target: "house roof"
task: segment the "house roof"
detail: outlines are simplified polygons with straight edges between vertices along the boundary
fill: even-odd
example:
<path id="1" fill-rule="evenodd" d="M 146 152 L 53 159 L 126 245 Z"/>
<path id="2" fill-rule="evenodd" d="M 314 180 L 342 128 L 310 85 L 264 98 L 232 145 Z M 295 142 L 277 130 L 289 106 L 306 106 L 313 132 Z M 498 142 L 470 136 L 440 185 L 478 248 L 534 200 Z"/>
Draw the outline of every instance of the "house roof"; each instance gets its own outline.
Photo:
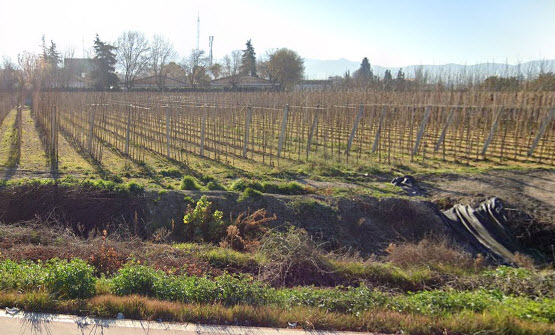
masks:
<path id="1" fill-rule="evenodd" d="M 248 75 L 239 75 L 237 76 L 230 76 L 217 79 L 211 81 L 211 85 L 216 86 L 223 86 L 252 87 L 272 87 L 276 85 L 268 80 L 261 78 Z"/>
<path id="2" fill-rule="evenodd" d="M 328 85 L 332 84 L 332 81 L 328 79 L 329 80 L 302 80 L 297 84 L 300 85 Z"/>

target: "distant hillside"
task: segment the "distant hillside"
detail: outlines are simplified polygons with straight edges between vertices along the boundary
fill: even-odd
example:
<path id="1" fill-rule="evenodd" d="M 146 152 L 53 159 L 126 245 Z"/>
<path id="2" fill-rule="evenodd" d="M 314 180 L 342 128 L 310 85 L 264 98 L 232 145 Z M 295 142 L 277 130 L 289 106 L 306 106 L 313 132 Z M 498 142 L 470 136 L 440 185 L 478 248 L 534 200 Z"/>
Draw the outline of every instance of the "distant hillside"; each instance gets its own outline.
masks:
<path id="1" fill-rule="evenodd" d="M 476 76 L 483 78 L 493 75 L 506 76 L 514 76 L 521 75 L 525 78 L 535 77 L 542 72 L 555 72 L 555 60 L 535 60 L 517 65 L 504 64 L 500 63 L 486 63 L 471 65 L 452 64 L 436 65 L 411 65 L 403 68 L 407 78 L 414 78 L 416 69 L 421 69 L 432 80 L 440 76 L 446 78 Z M 327 79 L 328 77 L 338 75 L 343 76 L 346 71 L 355 72 L 360 66 L 360 61 L 352 61 L 345 59 L 331 60 L 305 59 L 305 76 L 309 79 Z M 371 64 L 375 75 L 383 77 L 385 70 L 390 70 L 395 77 L 400 67 L 385 67 Z"/>

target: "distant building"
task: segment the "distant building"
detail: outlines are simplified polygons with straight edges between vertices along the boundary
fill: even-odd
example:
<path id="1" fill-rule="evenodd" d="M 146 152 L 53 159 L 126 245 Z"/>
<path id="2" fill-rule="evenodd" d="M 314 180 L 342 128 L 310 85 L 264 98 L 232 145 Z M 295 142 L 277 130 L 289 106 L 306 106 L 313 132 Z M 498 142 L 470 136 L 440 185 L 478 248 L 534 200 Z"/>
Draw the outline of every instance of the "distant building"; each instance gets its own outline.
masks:
<path id="1" fill-rule="evenodd" d="M 318 91 L 332 88 L 334 86 L 334 82 L 331 78 L 327 80 L 303 80 L 296 84 L 295 89 L 298 90 Z"/>
<path id="2" fill-rule="evenodd" d="M 132 89 L 151 89 L 153 90 L 158 89 L 158 85 L 156 76 L 147 76 L 149 77 L 138 78 L 133 81 L 133 85 Z M 168 89 L 180 89 L 189 88 L 190 86 L 189 84 L 183 81 L 169 77 L 165 77 L 164 87 Z"/>
<path id="3" fill-rule="evenodd" d="M 261 78 L 248 75 L 238 75 L 234 76 L 230 76 L 217 79 L 210 81 L 210 87 L 214 89 L 235 89 L 270 90 L 275 89 L 279 87 L 279 85 L 268 80 Z"/>
<path id="4" fill-rule="evenodd" d="M 78 89 L 87 89 L 93 87 L 92 73 L 96 66 L 96 60 L 89 58 L 64 58 L 64 83 L 67 88 Z"/>
<path id="5" fill-rule="evenodd" d="M 89 77 L 94 70 L 96 66 L 96 60 L 89 58 L 64 58 L 64 68 L 68 70 L 71 75 L 76 76 L 83 78 L 85 77 Z"/>
<path id="6" fill-rule="evenodd" d="M 71 76 L 67 79 L 66 86 L 67 88 L 76 89 L 90 89 L 94 87 L 94 83 L 90 77 L 85 77 Z"/>

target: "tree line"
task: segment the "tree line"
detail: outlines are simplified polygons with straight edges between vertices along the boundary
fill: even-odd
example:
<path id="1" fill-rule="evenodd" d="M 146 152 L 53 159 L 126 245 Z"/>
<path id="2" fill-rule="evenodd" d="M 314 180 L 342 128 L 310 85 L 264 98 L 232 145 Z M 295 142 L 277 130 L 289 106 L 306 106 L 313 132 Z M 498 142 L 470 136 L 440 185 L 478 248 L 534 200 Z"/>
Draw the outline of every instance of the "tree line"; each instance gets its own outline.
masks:
<path id="1" fill-rule="evenodd" d="M 193 49 L 187 57 L 180 59 L 172 43 L 163 36 L 155 35 L 149 39 L 144 33 L 136 31 L 125 31 L 113 42 L 104 41 L 96 34 L 88 60 L 93 68 L 86 78 L 98 90 L 117 90 L 123 88 L 129 90 L 133 89 L 137 78 L 153 77 L 159 90 L 167 89 L 166 80 L 172 78 L 186 83 L 193 88 L 208 88 L 211 80 L 227 77 L 232 87 L 237 84 L 241 76 L 251 76 L 267 80 L 283 89 L 290 89 L 304 77 L 304 61 L 295 51 L 285 48 L 271 50 L 258 59 L 251 39 L 245 43 L 245 49 L 232 51 L 220 60 L 214 60 L 207 56 L 205 50 Z M 17 64 L 5 57 L 0 68 L 0 90 L 14 90 L 23 86 L 39 88 L 68 88 L 71 77 L 75 75 L 70 68 L 64 65 L 64 58 L 74 58 L 74 52 L 70 50 L 62 55 L 54 41 L 47 43 L 43 35 L 40 53 L 23 52 L 19 54 Z"/>
<path id="2" fill-rule="evenodd" d="M 210 81 L 224 77 L 232 87 L 238 87 L 242 76 L 250 76 L 267 80 L 275 87 L 287 90 L 293 89 L 304 77 L 304 61 L 295 51 L 285 48 L 270 50 L 260 57 L 257 56 L 252 40 L 246 41 L 244 49 L 234 50 L 218 60 L 211 59 L 204 50 L 193 49 L 186 57 L 180 59 L 172 43 L 162 35 L 155 35 L 150 38 L 140 31 L 125 31 L 113 42 L 104 41 L 96 35 L 89 53 L 84 57 L 89 59 L 92 69 L 85 79 L 98 91 L 126 89 L 132 91 L 138 78 L 152 77 L 158 90 L 166 90 L 168 77 L 186 83 L 188 87 L 201 89 L 210 87 Z M 551 72 L 541 72 L 538 77 L 526 79 L 522 76 L 497 76 L 482 77 L 477 73 L 469 73 L 453 79 L 449 74 L 432 76 L 422 67 L 417 67 L 409 79 L 401 67 L 396 74 L 387 69 L 382 77 L 375 74 L 368 58 L 364 56 L 358 70 L 334 77 L 329 80 L 333 87 L 342 89 L 359 88 L 378 90 L 397 91 L 431 89 L 436 90 L 451 89 L 481 89 L 491 91 L 517 91 L 522 90 L 555 91 L 555 74 Z M 48 44 L 43 35 L 40 53 L 23 52 L 18 55 L 17 64 L 5 57 L 0 64 L 0 91 L 8 91 L 28 89 L 32 87 L 36 89 L 67 89 L 74 73 L 63 64 L 66 58 L 74 58 L 74 51 L 70 49 L 62 53 L 52 39 Z"/>

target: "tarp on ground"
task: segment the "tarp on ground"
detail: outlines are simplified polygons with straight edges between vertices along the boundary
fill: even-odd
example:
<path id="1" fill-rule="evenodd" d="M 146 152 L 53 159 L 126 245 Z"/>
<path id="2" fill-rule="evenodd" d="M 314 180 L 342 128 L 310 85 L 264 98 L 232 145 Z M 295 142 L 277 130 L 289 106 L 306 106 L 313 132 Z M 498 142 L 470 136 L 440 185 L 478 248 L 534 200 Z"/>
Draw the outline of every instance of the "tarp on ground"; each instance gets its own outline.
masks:
<path id="1" fill-rule="evenodd" d="M 453 230 L 458 239 L 466 242 L 477 251 L 487 255 L 493 256 L 507 263 L 513 263 L 514 259 L 514 253 L 518 250 L 518 246 L 507 229 L 507 220 L 504 214 L 504 207 L 501 201 L 497 198 L 491 198 L 481 203 L 475 208 L 468 205 L 456 205 L 452 208 L 442 212 L 442 218 L 447 225 Z"/>

